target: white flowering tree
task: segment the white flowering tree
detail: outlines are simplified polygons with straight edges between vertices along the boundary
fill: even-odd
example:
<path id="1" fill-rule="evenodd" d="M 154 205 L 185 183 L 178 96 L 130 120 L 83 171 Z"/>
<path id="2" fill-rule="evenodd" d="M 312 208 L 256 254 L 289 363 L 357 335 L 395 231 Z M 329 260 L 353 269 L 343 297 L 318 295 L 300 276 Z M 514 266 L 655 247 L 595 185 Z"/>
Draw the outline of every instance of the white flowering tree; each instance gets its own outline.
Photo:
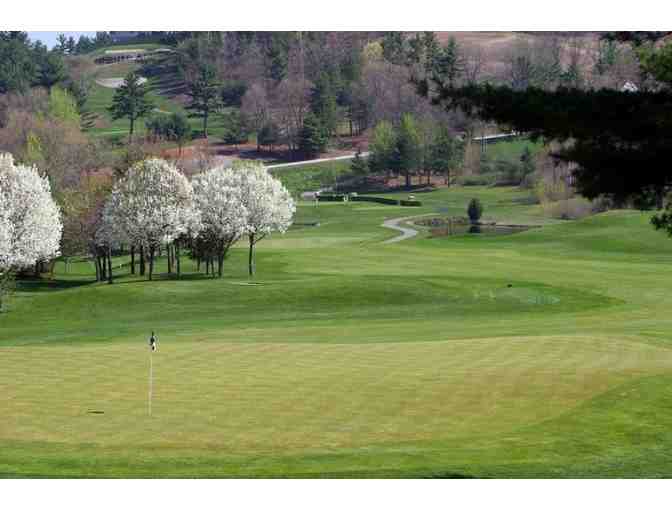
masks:
<path id="1" fill-rule="evenodd" d="M 58 207 L 52 197 L 48 180 L 40 176 L 36 168 L 19 165 L 15 165 L 12 156 L 8 154 L 0 154 L 0 310 L 2 306 L 2 297 L 14 272 L 40 262 L 49 260 L 59 255 L 60 242 L 62 233 L 61 215 Z"/>
<path id="2" fill-rule="evenodd" d="M 201 217 L 194 203 L 192 186 L 183 174 L 172 164 L 164 160 L 153 158 L 141 162 L 135 165 L 127 172 L 126 176 L 115 185 L 104 211 L 102 224 L 105 230 L 101 234 L 101 239 L 109 243 L 128 243 L 142 248 L 149 255 L 149 280 L 152 280 L 155 254 L 162 245 L 168 245 L 180 236 L 189 232 L 198 232 Z"/>
<path id="3" fill-rule="evenodd" d="M 204 254 L 211 261 L 216 258 L 218 265 L 218 276 L 222 278 L 223 261 L 230 247 L 246 233 L 248 214 L 242 200 L 243 178 L 240 172 L 218 166 L 194 177 L 192 181 L 196 206 L 200 214 L 201 228 L 198 237 L 199 245 L 203 247 Z"/>
<path id="4" fill-rule="evenodd" d="M 251 162 L 245 162 L 234 167 L 241 177 L 241 200 L 247 211 L 247 223 L 245 231 L 248 237 L 249 245 L 249 254 L 248 263 L 250 276 L 254 275 L 255 270 L 254 251 L 255 245 L 272 232 L 284 233 L 290 227 L 296 208 L 289 192 L 280 181 L 274 178 L 263 165 Z"/>

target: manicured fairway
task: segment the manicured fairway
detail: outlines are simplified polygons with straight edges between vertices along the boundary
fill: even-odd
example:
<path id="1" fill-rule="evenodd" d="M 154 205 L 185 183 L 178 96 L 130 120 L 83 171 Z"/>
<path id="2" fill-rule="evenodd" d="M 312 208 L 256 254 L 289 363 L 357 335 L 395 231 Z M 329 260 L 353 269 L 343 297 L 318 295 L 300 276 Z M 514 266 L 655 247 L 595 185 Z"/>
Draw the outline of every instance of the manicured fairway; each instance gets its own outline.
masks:
<path id="1" fill-rule="evenodd" d="M 296 222 L 320 226 L 300 226 L 260 244 L 255 286 L 245 277 L 245 248 L 237 248 L 228 260 L 223 281 L 189 274 L 182 280 L 139 281 L 121 267 L 116 285 L 90 284 L 92 267 L 86 262 L 73 263 L 67 275 L 59 264 L 56 281 L 25 282 L 0 325 L 0 476 L 331 476 L 622 477 L 669 476 L 672 472 L 672 313 L 672 241 L 651 229 L 646 212 L 615 211 L 577 222 L 548 221 L 537 206 L 523 205 L 524 193 L 510 189 L 463 188 L 422 194 L 423 208 L 409 209 L 368 203 L 300 205 Z M 395 233 L 379 227 L 384 219 L 446 210 L 461 214 L 472 195 L 482 199 L 489 219 L 544 226 L 513 236 L 486 238 L 417 238 L 394 245 L 380 244 Z M 155 328 L 161 345 L 154 357 L 153 417 L 147 415 L 149 355 L 145 340 Z"/>

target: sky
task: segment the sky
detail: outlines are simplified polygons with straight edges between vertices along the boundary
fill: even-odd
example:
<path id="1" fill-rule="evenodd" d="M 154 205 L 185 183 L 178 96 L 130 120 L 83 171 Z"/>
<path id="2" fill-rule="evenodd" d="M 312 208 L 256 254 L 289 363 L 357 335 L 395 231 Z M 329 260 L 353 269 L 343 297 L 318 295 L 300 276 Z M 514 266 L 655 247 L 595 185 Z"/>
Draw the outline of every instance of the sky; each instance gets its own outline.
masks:
<path id="1" fill-rule="evenodd" d="M 27 31 L 28 34 L 31 40 L 35 41 L 39 40 L 50 48 L 56 45 L 57 41 L 56 39 L 60 31 Z M 80 35 L 86 35 L 90 37 L 95 36 L 96 32 L 95 31 L 87 32 L 74 32 L 62 31 L 67 37 L 72 36 L 77 40 Z"/>

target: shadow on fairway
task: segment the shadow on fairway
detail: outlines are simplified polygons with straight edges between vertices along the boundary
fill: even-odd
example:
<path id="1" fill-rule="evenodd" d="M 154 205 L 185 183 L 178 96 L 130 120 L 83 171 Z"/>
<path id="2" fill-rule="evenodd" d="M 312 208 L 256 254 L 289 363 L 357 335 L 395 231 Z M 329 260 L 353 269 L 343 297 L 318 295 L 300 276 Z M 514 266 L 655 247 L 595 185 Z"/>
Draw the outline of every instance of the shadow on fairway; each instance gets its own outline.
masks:
<path id="1" fill-rule="evenodd" d="M 30 280 L 18 279 L 16 282 L 17 291 L 28 292 L 50 292 L 64 290 L 89 285 L 96 282 L 88 280 L 52 280 L 36 279 Z"/>
<path id="2" fill-rule="evenodd" d="M 220 280 L 222 281 L 227 279 L 226 274 L 225 277 L 220 279 L 218 276 L 206 275 L 202 273 L 184 273 L 178 279 L 177 275 L 164 273 L 153 275 L 153 279 L 149 280 L 146 276 L 140 277 L 131 275 L 127 275 L 120 277 L 115 277 L 112 285 L 132 284 L 162 282 L 168 281 L 177 283 L 182 282 Z"/>

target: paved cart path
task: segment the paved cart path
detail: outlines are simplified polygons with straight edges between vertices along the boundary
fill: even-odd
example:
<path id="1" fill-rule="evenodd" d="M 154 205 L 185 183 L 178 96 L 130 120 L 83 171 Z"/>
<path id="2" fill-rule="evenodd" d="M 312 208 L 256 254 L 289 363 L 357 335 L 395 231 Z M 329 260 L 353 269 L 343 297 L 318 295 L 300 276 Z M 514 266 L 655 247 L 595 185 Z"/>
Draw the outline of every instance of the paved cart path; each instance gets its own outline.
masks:
<path id="1" fill-rule="evenodd" d="M 415 218 L 415 216 L 410 217 L 406 217 L 390 219 L 383 222 L 382 226 L 388 228 L 396 230 L 402 233 L 401 234 L 393 238 L 383 241 L 383 244 L 387 244 L 399 242 L 413 237 L 417 235 L 418 231 L 412 228 L 405 226 L 401 226 L 400 223 Z"/>

